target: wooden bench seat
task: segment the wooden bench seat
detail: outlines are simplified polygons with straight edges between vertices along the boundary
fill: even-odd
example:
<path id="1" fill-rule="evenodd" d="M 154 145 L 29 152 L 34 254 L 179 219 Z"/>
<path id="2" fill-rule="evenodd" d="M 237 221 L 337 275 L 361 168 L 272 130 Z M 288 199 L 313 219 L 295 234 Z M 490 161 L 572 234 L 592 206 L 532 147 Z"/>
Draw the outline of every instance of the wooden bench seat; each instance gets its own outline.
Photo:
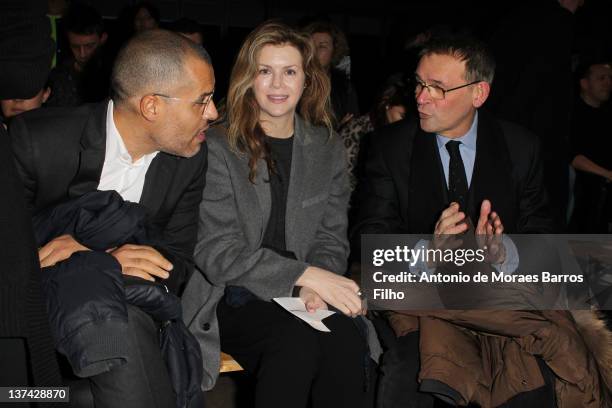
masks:
<path id="1" fill-rule="evenodd" d="M 221 356 L 220 373 L 239 371 L 243 370 L 239 363 L 235 361 L 233 357 L 228 354 L 221 352 Z"/>

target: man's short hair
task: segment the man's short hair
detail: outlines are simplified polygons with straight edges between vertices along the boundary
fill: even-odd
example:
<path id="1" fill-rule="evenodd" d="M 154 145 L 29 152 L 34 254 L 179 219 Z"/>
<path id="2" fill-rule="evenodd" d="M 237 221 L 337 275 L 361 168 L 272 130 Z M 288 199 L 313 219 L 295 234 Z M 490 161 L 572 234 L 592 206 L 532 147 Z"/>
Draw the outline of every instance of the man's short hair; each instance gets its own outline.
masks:
<path id="1" fill-rule="evenodd" d="M 465 62 L 466 68 L 465 78 L 468 82 L 481 81 L 492 83 L 495 71 L 495 61 L 485 44 L 471 35 L 466 33 L 457 33 L 450 35 L 451 34 L 436 36 L 432 37 L 424 46 L 420 53 L 420 57 L 433 54 L 449 55 Z"/>
<path id="2" fill-rule="evenodd" d="M 88 5 L 80 3 L 73 3 L 68 9 L 62 20 L 66 32 L 83 35 L 88 35 L 95 34 L 102 35 L 104 28 L 103 20 L 100 14 L 92 7 Z"/>
<path id="3" fill-rule="evenodd" d="M 115 61 L 111 78 L 112 99 L 116 102 L 121 102 L 132 96 L 143 95 L 157 92 L 162 93 L 174 88 L 184 75 L 184 64 L 187 56 L 192 56 L 212 65 L 211 58 L 204 48 L 177 34 L 166 30 L 154 29 L 156 30 L 147 30 L 132 37 L 120 51 Z"/>

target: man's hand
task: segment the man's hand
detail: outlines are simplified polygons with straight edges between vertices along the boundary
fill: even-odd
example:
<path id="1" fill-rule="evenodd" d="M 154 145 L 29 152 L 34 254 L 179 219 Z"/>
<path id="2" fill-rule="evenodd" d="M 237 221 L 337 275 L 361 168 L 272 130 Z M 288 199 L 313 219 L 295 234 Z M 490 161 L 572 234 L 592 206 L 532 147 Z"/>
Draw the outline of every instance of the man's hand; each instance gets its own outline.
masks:
<path id="1" fill-rule="evenodd" d="M 320 309 L 328 310 L 327 304 L 323 300 L 315 291 L 307 287 L 301 287 L 299 294 L 300 299 L 304 301 L 306 308 L 308 312 L 312 313 Z"/>
<path id="2" fill-rule="evenodd" d="M 359 294 L 359 287 L 355 282 L 347 278 L 320 268 L 311 266 L 307 268 L 300 278 L 296 281 L 296 285 L 309 288 L 315 292 L 326 303 L 333 306 L 347 316 L 354 317 L 363 314 L 362 303 Z"/>
<path id="3" fill-rule="evenodd" d="M 488 200 L 484 200 L 481 205 L 480 214 L 475 233 L 479 248 L 486 249 L 485 262 L 492 264 L 501 264 L 505 261 L 506 253 L 502 240 L 502 236 L 504 229 L 501 219 L 497 213 L 492 210 L 491 202 Z"/>
<path id="4" fill-rule="evenodd" d="M 460 247 L 464 241 L 456 236 L 468 230 L 468 226 L 465 213 L 460 211 L 459 204 L 453 201 L 450 206 L 443 211 L 435 226 L 434 235 L 432 243 L 433 249 L 454 249 Z M 428 267 L 435 267 L 432 261 L 428 261 Z"/>
<path id="5" fill-rule="evenodd" d="M 53 266 L 58 262 L 68 259 L 73 253 L 80 251 L 88 251 L 89 249 L 78 242 L 70 235 L 62 235 L 52 240 L 38 250 L 40 264 L 42 268 Z"/>
<path id="6" fill-rule="evenodd" d="M 155 276 L 166 280 L 169 276 L 169 271 L 173 270 L 173 265 L 155 249 L 149 246 L 127 244 L 115 249 L 109 250 L 110 254 L 114 256 L 121 265 L 123 275 L 129 275 L 136 276 L 149 281 L 155 281 Z"/>
<path id="7" fill-rule="evenodd" d="M 468 224 L 464 221 L 466 217 L 464 212 L 460 211 L 459 204 L 453 201 L 450 206 L 443 211 L 435 226 L 434 235 L 453 235 L 465 232 L 468 228 Z"/>

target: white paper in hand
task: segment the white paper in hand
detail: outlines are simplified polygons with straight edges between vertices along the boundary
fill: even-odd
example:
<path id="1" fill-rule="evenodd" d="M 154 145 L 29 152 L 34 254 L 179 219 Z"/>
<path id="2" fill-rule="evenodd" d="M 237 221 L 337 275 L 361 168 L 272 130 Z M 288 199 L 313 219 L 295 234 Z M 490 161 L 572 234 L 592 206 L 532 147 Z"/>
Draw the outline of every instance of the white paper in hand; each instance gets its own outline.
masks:
<path id="1" fill-rule="evenodd" d="M 307 323 L 312 327 L 320 331 L 327 332 L 331 331 L 323 324 L 321 320 L 335 313 L 336 312 L 323 309 L 320 309 L 312 313 L 308 312 L 304 303 L 303 300 L 298 297 L 285 297 L 281 298 L 273 298 L 273 300 L 277 302 L 283 308 Z"/>

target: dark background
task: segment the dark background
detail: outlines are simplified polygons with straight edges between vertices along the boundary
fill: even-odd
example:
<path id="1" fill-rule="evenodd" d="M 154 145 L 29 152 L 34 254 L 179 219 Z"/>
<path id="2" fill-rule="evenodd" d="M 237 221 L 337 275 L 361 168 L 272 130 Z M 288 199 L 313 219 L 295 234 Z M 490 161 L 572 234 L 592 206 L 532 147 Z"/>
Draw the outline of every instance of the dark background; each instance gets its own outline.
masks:
<path id="1" fill-rule="evenodd" d="M 405 70 L 407 57 L 404 51 L 405 44 L 418 33 L 432 26 L 443 24 L 455 27 L 466 27 L 485 40 L 491 36 L 497 26 L 519 6 L 528 7 L 539 2 L 555 2 L 555 0 L 507 1 L 464 0 L 460 1 L 436 0 L 407 0 L 403 1 L 373 0 L 362 2 L 331 0 L 288 1 L 270 0 L 155 0 L 150 2 L 159 8 L 163 27 L 181 17 L 188 17 L 201 23 L 205 46 L 212 56 L 216 72 L 217 82 L 216 99 L 225 95 L 229 75 L 234 58 L 245 36 L 258 24 L 270 18 L 277 18 L 293 25 L 299 25 L 316 16 L 324 16 L 338 25 L 347 35 L 351 51 L 351 78 L 358 92 L 361 111 L 366 112 L 378 88 L 389 74 Z M 577 11 L 573 49 L 576 56 L 594 49 L 612 56 L 612 0 L 585 0 L 585 5 Z M 121 0 L 85 0 L 103 15 L 110 38 L 119 41 L 123 9 L 137 2 Z M 60 40 L 59 48 L 69 52 L 64 42 Z"/>

